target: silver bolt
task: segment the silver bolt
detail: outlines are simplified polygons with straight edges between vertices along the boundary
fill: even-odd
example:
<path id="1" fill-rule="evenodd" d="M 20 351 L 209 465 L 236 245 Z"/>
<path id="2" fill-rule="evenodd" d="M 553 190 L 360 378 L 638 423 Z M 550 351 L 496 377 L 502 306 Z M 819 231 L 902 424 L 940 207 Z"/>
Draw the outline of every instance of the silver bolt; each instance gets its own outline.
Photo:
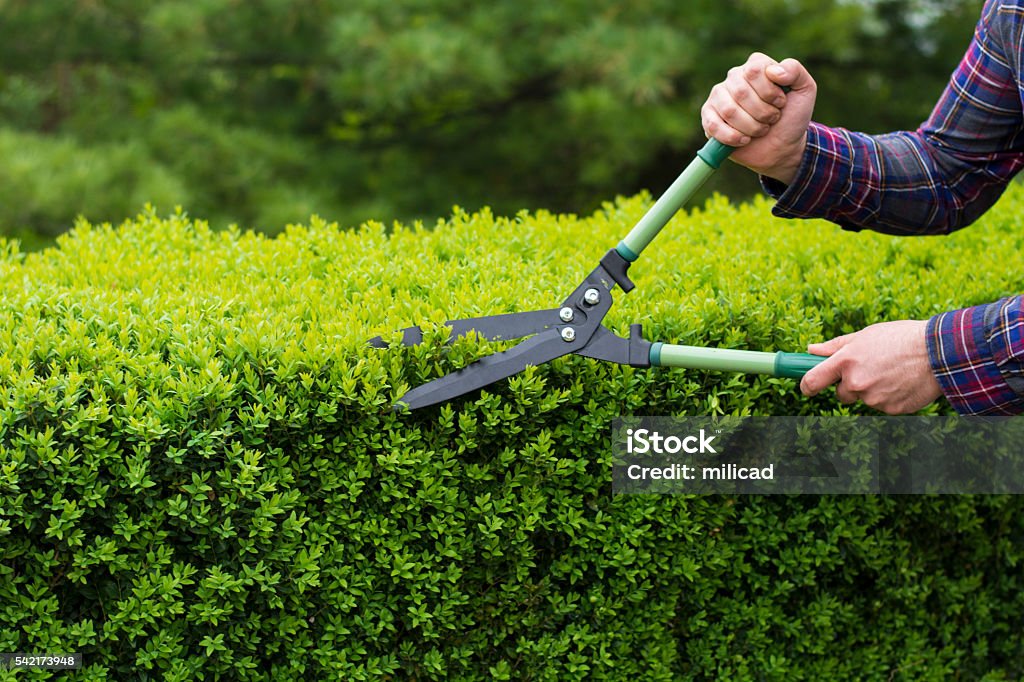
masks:
<path id="1" fill-rule="evenodd" d="M 561 330 L 561 336 L 565 342 L 570 342 L 574 341 L 576 336 L 575 331 L 572 327 L 567 327 Z"/>
<path id="2" fill-rule="evenodd" d="M 559 314 L 560 319 L 564 322 L 569 322 L 573 320 L 574 314 L 572 308 L 568 307 L 564 307 L 560 309 Z"/>
<path id="3" fill-rule="evenodd" d="M 594 288 L 590 288 L 585 291 L 584 296 L 584 301 L 589 305 L 595 305 L 599 303 L 600 299 L 600 294 L 598 290 Z"/>

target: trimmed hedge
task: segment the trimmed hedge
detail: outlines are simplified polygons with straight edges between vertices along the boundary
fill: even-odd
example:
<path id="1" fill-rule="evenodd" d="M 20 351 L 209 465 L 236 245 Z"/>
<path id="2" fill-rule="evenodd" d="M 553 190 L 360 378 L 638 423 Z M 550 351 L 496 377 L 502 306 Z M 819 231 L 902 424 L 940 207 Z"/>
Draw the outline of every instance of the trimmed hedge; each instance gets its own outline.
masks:
<path id="1" fill-rule="evenodd" d="M 571 356 L 438 408 L 396 416 L 388 407 L 407 389 L 499 348 L 471 337 L 446 348 L 438 330 L 421 347 L 383 351 L 365 347 L 368 337 L 413 323 L 555 305 L 642 214 L 647 200 L 618 199 L 590 218 L 523 213 L 508 219 L 459 211 L 433 228 L 369 225 L 350 233 L 316 219 L 275 239 L 210 228 L 179 213 L 162 220 L 151 210 L 116 228 L 81 223 L 53 249 L 24 256 L 8 243 L 0 270 L 0 651 L 82 651 L 87 667 L 73 679 L 759 679 L 1015 679 L 1024 674 L 1022 637 L 1024 500 L 1013 497 L 612 497 L 610 490 L 610 421 L 621 414 L 823 414 L 848 412 L 830 394 L 804 400 L 791 380 L 609 365 Z M 808 342 L 883 320 L 922 316 L 1022 290 L 1024 236 L 1016 227 L 1024 194 L 1015 189 L 980 225 L 948 238 L 918 240 L 843 233 L 829 224 L 774 221 L 764 201 L 735 207 L 720 198 L 674 222 L 631 272 L 639 288 L 618 301 L 607 321 L 616 329 L 643 320 L 649 339 L 740 348 L 800 350 Z"/>

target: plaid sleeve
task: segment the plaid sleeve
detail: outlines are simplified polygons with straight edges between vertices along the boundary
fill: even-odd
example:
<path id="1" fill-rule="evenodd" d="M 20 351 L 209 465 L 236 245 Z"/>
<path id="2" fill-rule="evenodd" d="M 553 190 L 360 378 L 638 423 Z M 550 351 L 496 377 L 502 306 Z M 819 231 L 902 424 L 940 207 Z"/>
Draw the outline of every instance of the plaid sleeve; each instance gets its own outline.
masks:
<path id="1" fill-rule="evenodd" d="M 945 396 L 959 414 L 1008 415 L 1024 413 L 1024 312 L 1020 295 L 985 305 L 940 314 L 929 320 L 926 334 L 929 357 L 933 371 Z"/>
<path id="2" fill-rule="evenodd" d="M 1000 197 L 1010 179 L 1024 166 L 1024 114 L 1021 101 L 1021 42 L 1024 11 L 1020 2 L 987 1 L 972 42 L 928 120 L 917 131 L 869 135 L 812 123 L 807 133 L 807 148 L 800 167 L 789 187 L 769 178 L 761 178 L 766 191 L 778 200 L 772 212 L 781 217 L 825 218 L 851 230 L 869 229 L 896 235 L 944 234 L 971 224 Z"/>

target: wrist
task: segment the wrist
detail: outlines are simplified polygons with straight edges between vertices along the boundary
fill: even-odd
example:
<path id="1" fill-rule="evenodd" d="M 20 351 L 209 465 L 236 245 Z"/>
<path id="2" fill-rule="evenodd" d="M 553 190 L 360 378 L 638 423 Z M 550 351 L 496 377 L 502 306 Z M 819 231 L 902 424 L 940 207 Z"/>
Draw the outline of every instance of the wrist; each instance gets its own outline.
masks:
<path id="1" fill-rule="evenodd" d="M 806 149 L 807 144 L 806 135 L 802 135 L 797 143 L 793 145 L 784 155 L 780 163 L 762 172 L 762 174 L 772 178 L 786 185 L 790 185 L 800 169 Z"/>

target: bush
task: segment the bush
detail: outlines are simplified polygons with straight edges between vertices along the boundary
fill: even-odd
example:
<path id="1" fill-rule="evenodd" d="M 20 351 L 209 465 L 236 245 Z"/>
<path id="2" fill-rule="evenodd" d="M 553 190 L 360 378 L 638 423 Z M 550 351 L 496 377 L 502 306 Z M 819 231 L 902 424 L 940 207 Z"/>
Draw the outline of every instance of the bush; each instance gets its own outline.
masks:
<path id="1" fill-rule="evenodd" d="M 7 244 L 0 265 L 4 295 L 0 329 L 0 651 L 82 651 L 87 668 L 73 679 L 617 679 L 1012 679 L 1022 675 L 1022 499 L 1014 497 L 612 497 L 610 489 L 610 420 L 621 414 L 820 414 L 848 412 L 830 394 L 806 401 L 790 380 L 614 366 L 572 356 L 440 407 L 398 416 L 388 408 L 406 389 L 493 351 L 497 345 L 464 338 L 446 350 L 437 332 L 422 347 L 384 351 L 366 348 L 367 337 L 412 323 L 546 307 L 560 300 L 641 214 L 644 198 L 618 200 L 590 218 L 523 213 L 511 219 L 457 211 L 433 229 L 369 225 L 352 234 L 316 219 L 274 238 L 216 231 L 179 213 L 162 220 L 151 210 L 116 228 L 80 222 L 54 249 L 24 256 Z M 734 207 L 720 199 L 676 221 L 632 270 L 639 289 L 618 301 L 608 321 L 615 329 L 642 320 L 651 339 L 722 346 L 798 350 L 807 342 L 884 319 L 923 316 L 1008 293 L 1007 273 L 1023 272 L 1021 235 L 1012 231 L 1023 195 L 1017 190 L 978 227 L 940 241 L 846 234 L 825 223 L 787 224 L 770 218 L 765 202 Z"/>

